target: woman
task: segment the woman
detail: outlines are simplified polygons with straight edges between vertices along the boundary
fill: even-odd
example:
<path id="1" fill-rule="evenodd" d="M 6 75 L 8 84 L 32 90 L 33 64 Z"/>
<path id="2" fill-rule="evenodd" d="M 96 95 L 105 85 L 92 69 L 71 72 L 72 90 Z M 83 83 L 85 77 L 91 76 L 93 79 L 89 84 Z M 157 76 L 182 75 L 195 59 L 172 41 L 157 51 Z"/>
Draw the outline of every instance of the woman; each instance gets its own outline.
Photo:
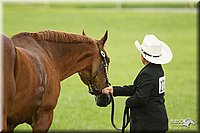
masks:
<path id="1" fill-rule="evenodd" d="M 138 41 L 135 41 L 135 45 L 141 54 L 141 61 L 145 66 L 139 73 L 134 81 L 133 85 L 123 86 L 124 87 L 118 86 L 110 86 L 103 89 L 101 93 L 109 94 L 109 92 L 115 96 L 130 96 L 126 101 L 126 106 L 131 109 L 130 120 L 130 132 L 166 132 L 168 129 L 168 119 L 166 110 L 164 102 L 165 88 L 165 76 L 161 64 L 165 64 L 169 63 L 172 59 L 172 53 L 169 47 L 163 42 L 153 35 L 146 35 L 141 46 Z"/>

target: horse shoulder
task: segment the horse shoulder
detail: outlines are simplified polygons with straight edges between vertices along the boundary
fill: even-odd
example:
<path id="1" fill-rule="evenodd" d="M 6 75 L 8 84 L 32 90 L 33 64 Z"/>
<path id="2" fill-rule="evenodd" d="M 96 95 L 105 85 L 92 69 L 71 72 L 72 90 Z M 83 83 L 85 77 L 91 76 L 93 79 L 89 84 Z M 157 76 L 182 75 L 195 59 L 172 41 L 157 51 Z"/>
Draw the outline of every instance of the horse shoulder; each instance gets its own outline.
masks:
<path id="1" fill-rule="evenodd" d="M 23 98 L 26 94 L 30 96 L 26 98 L 26 100 L 18 98 L 19 102 L 15 101 L 16 104 L 20 103 L 21 100 L 28 101 L 33 105 L 52 109 L 56 107 L 55 106 L 57 102 L 57 98 L 59 94 L 59 87 L 58 89 L 59 83 L 59 79 L 57 75 L 56 71 L 49 58 L 40 52 L 38 53 L 34 52 L 36 51 L 27 50 L 26 48 L 22 47 L 16 47 L 16 51 L 17 55 L 16 62 L 15 75 L 17 88 L 19 96 L 19 97 Z M 24 79 L 26 79 L 26 82 L 24 82 Z M 29 100 L 34 99 L 31 101 Z"/>

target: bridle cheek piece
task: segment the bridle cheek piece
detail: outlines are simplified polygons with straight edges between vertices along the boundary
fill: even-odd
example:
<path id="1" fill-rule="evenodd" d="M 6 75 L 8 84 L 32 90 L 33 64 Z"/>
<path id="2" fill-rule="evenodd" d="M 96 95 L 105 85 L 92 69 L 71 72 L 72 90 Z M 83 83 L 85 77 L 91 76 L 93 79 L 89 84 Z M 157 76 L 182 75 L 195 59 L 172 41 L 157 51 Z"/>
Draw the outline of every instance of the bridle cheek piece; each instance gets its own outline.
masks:
<path id="1" fill-rule="evenodd" d="M 102 61 L 100 66 L 99 67 L 99 68 L 96 73 L 92 78 L 88 80 L 88 88 L 89 88 L 88 92 L 93 95 L 97 96 L 102 94 L 100 90 L 98 90 L 98 89 L 93 83 L 93 81 L 100 72 L 104 69 L 106 84 L 107 87 L 111 85 L 110 84 L 108 77 L 108 70 L 107 68 L 108 66 L 106 58 L 106 55 L 104 51 L 100 50 L 99 45 L 98 45 L 100 56 L 101 54 Z"/>
<path id="2" fill-rule="evenodd" d="M 89 90 L 88 92 L 93 95 L 97 96 L 102 95 L 102 92 L 99 90 L 97 88 L 93 83 L 92 81 L 93 81 L 95 77 L 99 74 L 102 69 L 104 69 L 106 83 L 106 87 L 110 86 L 111 85 L 108 78 L 108 65 L 106 59 L 106 55 L 104 51 L 100 50 L 99 44 L 98 46 L 100 55 L 101 55 L 102 61 L 100 66 L 98 70 L 94 76 L 90 79 L 88 81 L 88 86 Z M 113 97 L 111 93 L 109 93 L 109 94 L 111 98 L 112 105 L 111 114 L 111 121 L 112 125 L 115 129 L 120 130 L 124 133 L 125 129 L 128 125 L 130 121 L 129 110 L 128 106 L 127 108 L 126 106 L 124 110 L 123 119 L 122 128 L 118 128 L 115 123 L 114 120 L 114 101 Z"/>

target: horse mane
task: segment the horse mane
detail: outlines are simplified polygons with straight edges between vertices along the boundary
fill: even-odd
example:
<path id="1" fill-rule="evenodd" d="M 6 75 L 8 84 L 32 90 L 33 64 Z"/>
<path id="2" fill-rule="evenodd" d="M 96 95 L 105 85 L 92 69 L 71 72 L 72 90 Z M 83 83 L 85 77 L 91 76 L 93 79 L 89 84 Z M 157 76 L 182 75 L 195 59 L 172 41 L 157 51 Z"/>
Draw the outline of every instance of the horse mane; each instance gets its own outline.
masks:
<path id="1" fill-rule="evenodd" d="M 93 39 L 86 36 L 84 36 L 76 34 L 70 33 L 60 31 L 48 30 L 44 30 L 46 31 L 34 32 L 23 32 L 16 35 L 27 35 L 32 37 L 40 41 L 46 41 L 62 43 L 81 43 L 79 42 L 91 43 L 95 41 Z"/>

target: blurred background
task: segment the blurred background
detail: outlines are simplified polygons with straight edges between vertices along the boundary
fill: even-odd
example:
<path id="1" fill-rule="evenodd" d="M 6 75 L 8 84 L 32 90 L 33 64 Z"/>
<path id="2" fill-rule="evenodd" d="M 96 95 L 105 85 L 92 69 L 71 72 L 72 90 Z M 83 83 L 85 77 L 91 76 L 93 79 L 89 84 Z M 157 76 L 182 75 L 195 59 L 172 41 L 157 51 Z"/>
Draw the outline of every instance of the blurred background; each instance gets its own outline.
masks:
<path id="1" fill-rule="evenodd" d="M 3 0 L 0 5 L 1 9 L 1 31 L 11 37 L 17 33 L 26 31 L 33 32 L 49 29 L 81 34 L 83 29 L 88 36 L 99 40 L 108 29 L 109 33 L 109 37 L 105 47 L 111 60 L 109 68 L 109 78 L 112 85 L 127 85 L 132 84 L 136 76 L 143 66 L 140 60 L 140 55 L 133 44 L 136 39 L 142 42 L 145 34 L 153 34 L 168 44 L 172 50 L 173 54 L 173 59 L 171 63 L 163 66 L 166 77 L 166 104 L 169 120 L 169 131 L 198 131 L 198 114 L 197 67 L 197 1 L 193 0 L 162 0 L 58 0 Z M 115 131 L 110 122 L 110 112 L 111 106 L 104 108 L 96 107 L 94 97 L 89 94 L 87 87 L 80 80 L 77 74 L 75 74 L 61 83 L 61 91 L 58 103 L 55 110 L 53 122 L 50 131 L 98 131 L 102 130 L 111 131 Z M 124 103 L 127 97 L 116 97 L 116 115 L 115 117 L 117 126 L 121 126 Z M 178 125 L 173 124 L 173 121 L 186 119 L 190 118 L 194 120 L 197 125 L 192 125 L 188 128 Z M 17 127 L 15 131 L 28 131 L 32 129 L 27 124 L 23 124 Z"/>

